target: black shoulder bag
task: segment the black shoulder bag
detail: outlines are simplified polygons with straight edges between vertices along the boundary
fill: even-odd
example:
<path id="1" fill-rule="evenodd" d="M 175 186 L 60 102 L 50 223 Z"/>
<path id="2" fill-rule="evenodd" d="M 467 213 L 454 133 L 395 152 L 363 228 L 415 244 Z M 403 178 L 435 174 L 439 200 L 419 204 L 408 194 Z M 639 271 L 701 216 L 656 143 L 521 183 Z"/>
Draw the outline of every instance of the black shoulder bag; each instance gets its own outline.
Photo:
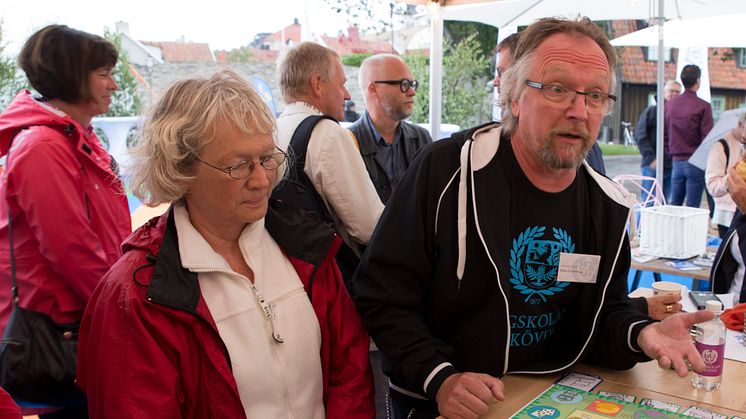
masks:
<path id="1" fill-rule="evenodd" d="M 9 244 L 11 263 L 11 290 L 13 307 L 12 312 L 0 343 L 0 385 L 14 398 L 19 400 L 53 406 L 67 406 L 84 404 L 85 396 L 75 383 L 79 323 L 68 325 L 57 324 L 48 315 L 22 308 L 18 304 L 19 299 L 16 282 L 13 238 L 10 206 L 7 202 Z"/>

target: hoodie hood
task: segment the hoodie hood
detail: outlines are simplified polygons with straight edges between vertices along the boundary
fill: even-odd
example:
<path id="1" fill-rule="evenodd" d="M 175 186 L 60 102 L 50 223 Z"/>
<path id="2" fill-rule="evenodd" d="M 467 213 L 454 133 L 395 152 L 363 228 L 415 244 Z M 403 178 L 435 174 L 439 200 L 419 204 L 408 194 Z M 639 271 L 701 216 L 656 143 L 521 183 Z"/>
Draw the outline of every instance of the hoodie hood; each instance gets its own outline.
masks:
<path id="1" fill-rule="evenodd" d="M 457 218 L 458 238 L 458 258 L 456 274 L 459 282 L 459 287 L 464 274 L 466 259 L 467 217 L 467 206 L 469 194 L 474 195 L 474 182 L 473 173 L 482 169 L 496 156 L 500 141 L 502 126 L 496 123 L 479 127 L 468 133 L 461 149 L 460 156 L 460 177 L 458 195 L 458 214 Z M 620 185 L 595 171 L 584 160 L 583 164 L 593 180 L 598 184 L 607 196 L 620 205 L 630 209 L 628 220 L 635 215 L 631 209 L 635 202 L 635 195 L 629 192 Z M 472 206 L 476 200 L 472 198 Z M 476 213 L 476 208 L 471 209 Z"/>
<path id="2" fill-rule="evenodd" d="M 75 129 L 84 134 L 89 131 L 66 114 L 45 102 L 34 97 L 30 91 L 24 89 L 18 93 L 12 102 L 0 116 L 0 156 L 6 155 L 12 139 L 19 130 L 26 127 L 38 125 L 46 126 L 62 132 L 71 132 Z"/>

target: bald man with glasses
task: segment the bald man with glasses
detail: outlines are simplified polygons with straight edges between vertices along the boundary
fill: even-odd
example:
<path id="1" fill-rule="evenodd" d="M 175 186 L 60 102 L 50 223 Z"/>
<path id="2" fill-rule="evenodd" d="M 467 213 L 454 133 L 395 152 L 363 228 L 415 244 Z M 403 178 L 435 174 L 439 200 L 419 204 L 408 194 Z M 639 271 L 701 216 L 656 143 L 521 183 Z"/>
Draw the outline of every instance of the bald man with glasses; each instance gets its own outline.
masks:
<path id="1" fill-rule="evenodd" d="M 688 327 L 712 317 L 711 312 L 677 313 L 658 323 L 629 305 L 626 292 L 631 249 L 625 232 L 634 197 L 614 182 L 591 169 L 585 159 L 615 98 L 616 53 L 603 32 L 590 19 L 571 20 L 544 18 L 529 26 L 521 35 L 513 63 L 501 79 L 501 103 L 506 111 L 502 124 L 491 123 L 454 134 L 423 149 L 393 193 L 356 272 L 356 305 L 373 340 L 388 361 L 383 366 L 390 379 L 389 410 L 392 418 L 475 418 L 486 413 L 490 405 L 522 390 L 505 388 L 500 378 L 507 374 L 547 374 L 565 370 L 582 361 L 622 370 L 655 358 L 663 369 L 673 366 L 681 377 L 688 375 L 687 361 L 699 372 L 705 364 L 691 343 Z"/>
<path id="2" fill-rule="evenodd" d="M 365 59 L 361 65 L 359 73 L 359 81 L 366 105 L 366 112 L 349 128 L 358 141 L 359 149 L 369 175 L 381 200 L 385 204 L 396 186 L 420 149 L 432 141 L 428 131 L 404 120 L 412 115 L 418 85 L 406 63 L 398 56 L 391 54 L 377 54 Z"/>

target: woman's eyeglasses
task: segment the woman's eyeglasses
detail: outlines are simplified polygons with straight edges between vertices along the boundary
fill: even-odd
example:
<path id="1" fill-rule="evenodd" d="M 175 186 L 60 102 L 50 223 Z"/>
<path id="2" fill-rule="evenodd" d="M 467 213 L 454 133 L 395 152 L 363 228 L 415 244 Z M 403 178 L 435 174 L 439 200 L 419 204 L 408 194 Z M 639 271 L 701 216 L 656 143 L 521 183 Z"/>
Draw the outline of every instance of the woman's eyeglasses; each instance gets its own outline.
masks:
<path id="1" fill-rule="evenodd" d="M 206 165 L 227 174 L 233 179 L 240 180 L 247 178 L 251 173 L 257 164 L 261 165 L 265 170 L 269 171 L 276 170 L 287 158 L 287 154 L 278 148 L 277 152 L 261 157 L 258 162 L 250 161 L 241 161 L 231 166 L 222 168 L 209 163 L 196 156 L 197 160 Z"/>

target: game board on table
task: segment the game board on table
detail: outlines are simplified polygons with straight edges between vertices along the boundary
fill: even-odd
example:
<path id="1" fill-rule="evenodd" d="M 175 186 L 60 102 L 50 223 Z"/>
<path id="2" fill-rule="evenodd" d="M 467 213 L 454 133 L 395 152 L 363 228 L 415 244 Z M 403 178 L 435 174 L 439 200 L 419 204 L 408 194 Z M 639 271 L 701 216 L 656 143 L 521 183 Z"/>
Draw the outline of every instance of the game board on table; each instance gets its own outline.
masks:
<path id="1" fill-rule="evenodd" d="M 646 419 L 683 418 L 688 417 L 681 414 L 669 412 L 637 404 L 605 397 L 585 391 L 560 385 L 555 383 L 512 417 L 522 419 L 603 419 L 607 418 L 630 419 Z"/>

